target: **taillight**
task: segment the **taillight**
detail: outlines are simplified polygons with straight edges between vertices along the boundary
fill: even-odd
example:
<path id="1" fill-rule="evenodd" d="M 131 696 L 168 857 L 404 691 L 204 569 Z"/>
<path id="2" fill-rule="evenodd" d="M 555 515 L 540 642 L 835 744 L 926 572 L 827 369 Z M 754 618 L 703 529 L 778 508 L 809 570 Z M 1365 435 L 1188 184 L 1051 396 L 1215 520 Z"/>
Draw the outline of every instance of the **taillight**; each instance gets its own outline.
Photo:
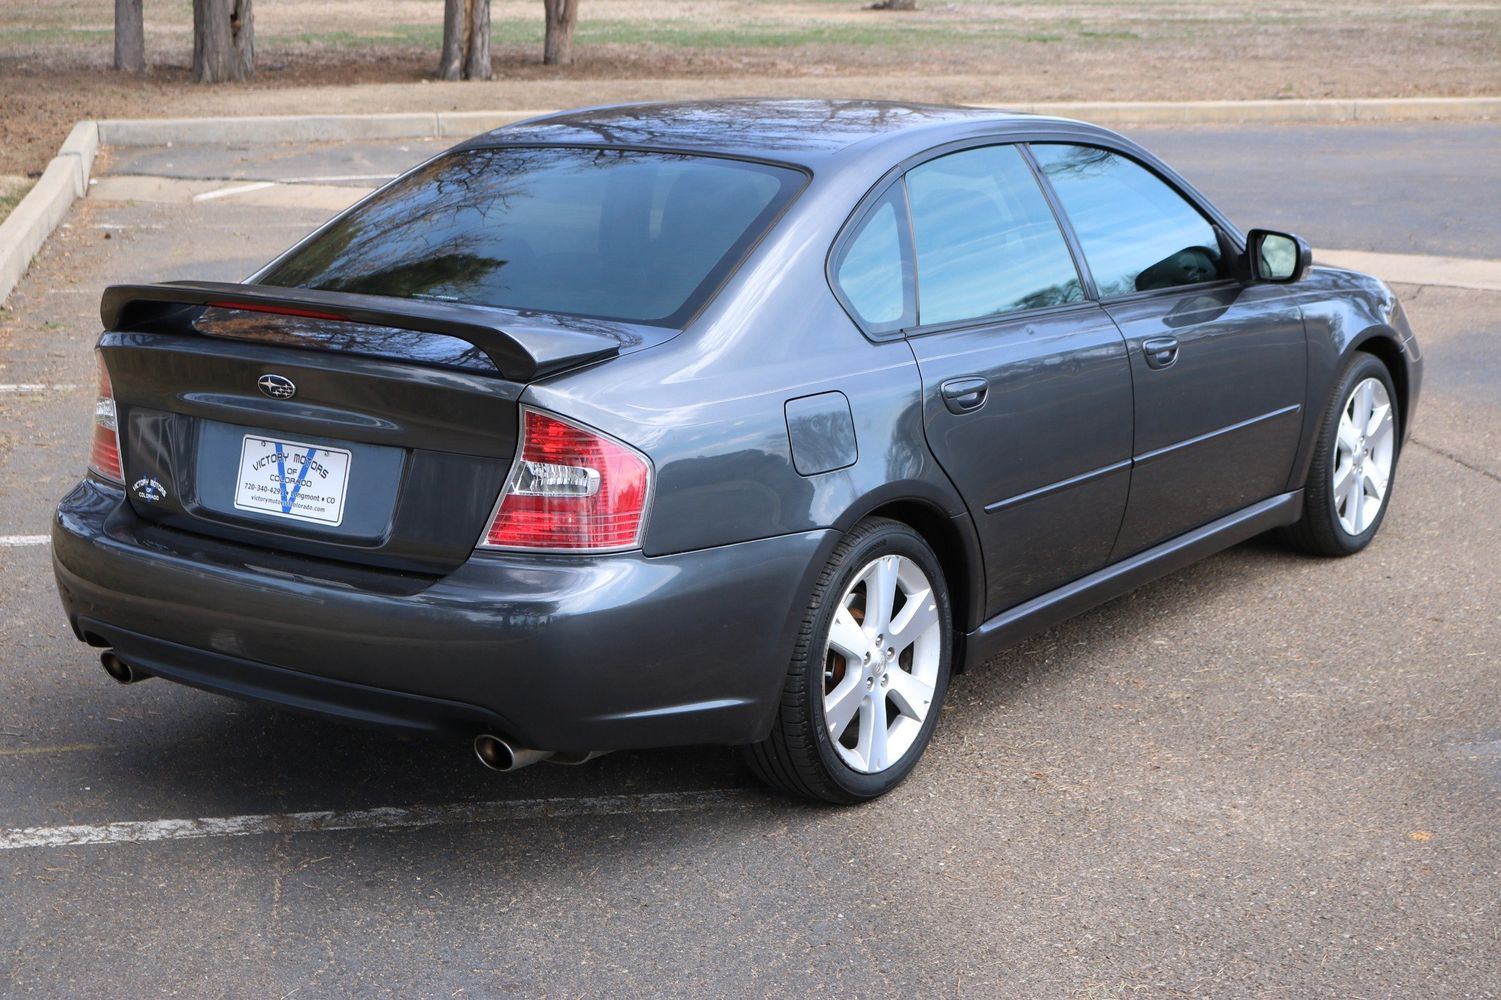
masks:
<path id="1" fill-rule="evenodd" d="M 98 391 L 95 406 L 93 435 L 88 467 L 90 471 L 104 479 L 123 484 L 124 478 L 122 471 L 116 409 L 110 379 L 102 358 L 96 353 L 98 368 Z"/>
<path id="2" fill-rule="evenodd" d="M 518 455 L 480 548 L 593 551 L 634 548 L 639 545 L 650 488 L 651 467 L 645 457 L 635 450 L 600 433 L 546 413 L 523 407 Z"/>

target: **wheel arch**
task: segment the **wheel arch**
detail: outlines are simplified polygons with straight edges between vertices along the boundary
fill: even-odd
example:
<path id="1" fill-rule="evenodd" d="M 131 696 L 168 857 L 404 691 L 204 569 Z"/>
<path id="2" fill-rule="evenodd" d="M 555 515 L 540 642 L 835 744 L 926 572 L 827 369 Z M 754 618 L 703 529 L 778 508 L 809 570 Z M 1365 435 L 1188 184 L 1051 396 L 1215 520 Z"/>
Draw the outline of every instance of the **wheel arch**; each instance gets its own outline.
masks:
<path id="1" fill-rule="evenodd" d="M 963 643 L 965 634 L 977 627 L 984 618 L 983 600 L 985 585 L 982 556 L 977 536 L 968 513 L 951 515 L 931 498 L 906 496 L 885 499 L 852 511 L 848 523 L 840 526 L 846 531 L 860 521 L 874 517 L 888 518 L 904 524 L 919 534 L 933 551 L 944 574 L 953 610 L 955 643 L 954 662 L 956 673 L 964 668 Z"/>
<path id="2" fill-rule="evenodd" d="M 1398 411 L 1401 422 L 1398 433 L 1398 441 L 1402 438 L 1410 424 L 1411 391 L 1409 371 L 1403 348 L 1396 332 L 1388 327 L 1376 327 L 1367 330 L 1353 342 L 1351 350 L 1369 354 L 1381 361 L 1391 377 L 1397 396 Z"/>
<path id="3" fill-rule="evenodd" d="M 1340 374 L 1358 353 L 1375 357 L 1387 369 L 1397 394 L 1396 403 L 1399 421 L 1399 441 L 1406 436 L 1416 399 L 1415 373 L 1398 332 L 1385 323 L 1368 323 L 1356 334 L 1347 336 L 1342 333 L 1336 317 L 1322 317 L 1321 326 L 1329 328 L 1326 334 L 1310 337 L 1309 378 L 1305 405 L 1307 414 L 1299 448 L 1288 483 L 1288 489 L 1304 489 L 1313 459 L 1320 424 L 1337 386 Z M 1305 324 L 1310 319 L 1305 308 Z"/>

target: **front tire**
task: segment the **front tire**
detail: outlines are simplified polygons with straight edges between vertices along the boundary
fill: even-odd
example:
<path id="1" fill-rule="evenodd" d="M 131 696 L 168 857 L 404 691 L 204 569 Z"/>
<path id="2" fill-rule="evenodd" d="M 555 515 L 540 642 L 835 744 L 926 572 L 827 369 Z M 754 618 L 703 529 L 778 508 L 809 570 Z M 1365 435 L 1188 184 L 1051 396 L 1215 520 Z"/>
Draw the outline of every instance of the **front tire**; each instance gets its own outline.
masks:
<path id="1" fill-rule="evenodd" d="M 1400 438 L 1395 388 L 1386 366 L 1372 355 L 1356 351 L 1343 372 L 1324 414 L 1305 489 L 1303 518 L 1286 531 L 1286 538 L 1298 548 L 1317 555 L 1346 557 L 1368 546 L 1383 522 L 1395 477 Z"/>
<path id="2" fill-rule="evenodd" d="M 922 537 L 903 523 L 873 517 L 860 523 L 840 542 L 820 577 L 799 633 L 776 719 L 768 739 L 743 749 L 748 766 L 771 785 L 796 795 L 842 804 L 867 801 L 890 791 L 911 772 L 935 730 L 952 668 L 953 643 L 951 602 L 939 561 Z"/>

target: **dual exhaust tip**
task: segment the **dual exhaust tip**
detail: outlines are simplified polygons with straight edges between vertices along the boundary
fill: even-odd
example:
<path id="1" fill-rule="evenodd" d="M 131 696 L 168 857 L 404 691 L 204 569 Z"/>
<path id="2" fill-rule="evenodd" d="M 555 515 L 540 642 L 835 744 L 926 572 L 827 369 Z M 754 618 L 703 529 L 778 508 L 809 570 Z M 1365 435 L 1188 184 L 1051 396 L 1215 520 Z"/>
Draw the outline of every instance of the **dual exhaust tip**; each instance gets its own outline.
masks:
<path id="1" fill-rule="evenodd" d="M 507 772 L 516 770 L 547 759 L 552 756 L 550 752 L 518 746 L 500 737 L 488 734 L 481 734 L 475 738 L 473 745 L 477 757 L 486 767 L 496 771 Z"/>
<path id="2" fill-rule="evenodd" d="M 490 734 L 481 734 L 474 739 L 473 746 L 475 754 L 486 767 L 496 771 L 509 772 L 546 760 L 561 764 L 576 765 L 600 756 L 602 752 L 554 752 L 519 746 L 506 739 Z M 149 678 L 153 675 L 130 664 L 112 650 L 105 650 L 100 657 L 102 667 L 111 678 L 122 685 L 132 684 Z"/>
<path id="3" fill-rule="evenodd" d="M 609 751 L 571 751 L 556 752 L 518 746 L 503 738 L 490 734 L 481 734 L 475 738 L 473 745 L 477 757 L 486 767 L 496 771 L 509 772 L 543 761 L 572 766 L 582 764 Z"/>
<path id="4" fill-rule="evenodd" d="M 101 664 L 106 673 L 114 680 L 123 685 L 135 683 L 149 678 L 153 675 L 131 665 L 121 658 L 112 650 L 107 650 L 101 654 Z"/>

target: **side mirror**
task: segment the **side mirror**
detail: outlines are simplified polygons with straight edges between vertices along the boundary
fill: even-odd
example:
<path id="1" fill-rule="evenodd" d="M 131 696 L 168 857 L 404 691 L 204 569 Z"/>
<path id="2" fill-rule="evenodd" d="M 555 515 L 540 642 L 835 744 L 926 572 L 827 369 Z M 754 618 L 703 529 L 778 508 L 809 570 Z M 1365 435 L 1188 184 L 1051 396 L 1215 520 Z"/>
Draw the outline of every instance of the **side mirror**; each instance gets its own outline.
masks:
<path id="1" fill-rule="evenodd" d="M 1247 237 L 1247 255 L 1251 277 L 1254 281 L 1275 283 L 1291 283 L 1301 279 L 1311 264 L 1311 250 L 1307 242 L 1295 235 L 1263 229 L 1252 229 Z"/>

